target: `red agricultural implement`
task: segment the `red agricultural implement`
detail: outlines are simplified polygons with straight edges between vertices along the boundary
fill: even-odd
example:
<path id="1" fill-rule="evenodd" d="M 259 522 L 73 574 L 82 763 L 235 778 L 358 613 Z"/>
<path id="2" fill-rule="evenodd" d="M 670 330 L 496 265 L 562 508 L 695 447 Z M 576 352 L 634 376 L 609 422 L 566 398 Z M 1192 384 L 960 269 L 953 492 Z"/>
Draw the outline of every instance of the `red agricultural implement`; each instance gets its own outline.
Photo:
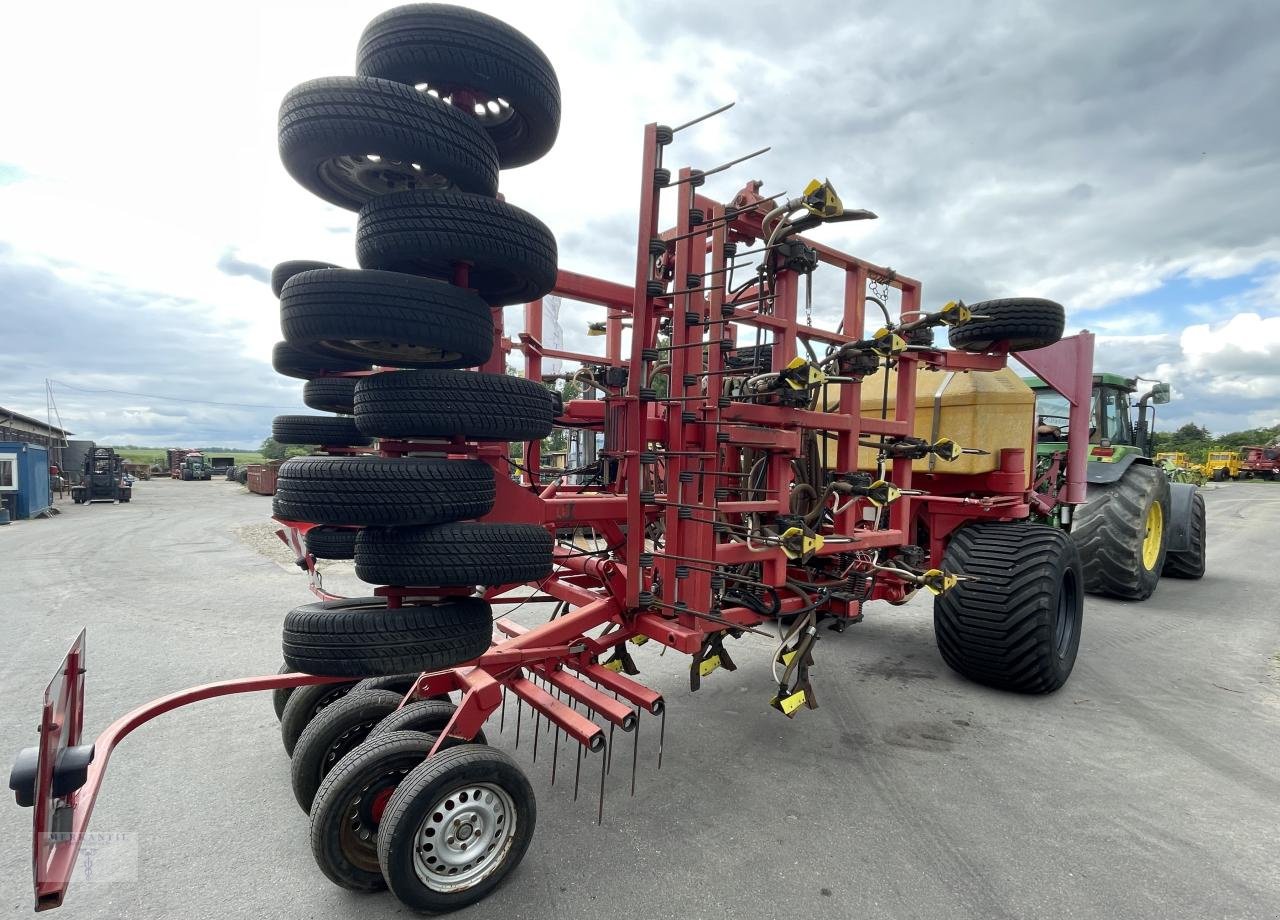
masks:
<path id="1" fill-rule="evenodd" d="M 342 456 L 342 433 L 332 456 L 292 459 L 280 469 L 275 516 L 322 601 L 292 611 L 284 626 L 286 664 L 303 671 L 203 685 L 139 707 L 87 744 L 82 736 L 84 647 L 79 639 L 46 694 L 39 747 L 23 753 L 10 780 L 21 804 L 33 805 L 36 909 L 60 905 L 112 750 L 132 730 L 172 708 L 228 693 L 275 689 L 294 763 L 295 793 L 311 815 L 316 858 L 327 877 L 357 891 L 386 887 L 411 908 L 445 911 L 479 901 L 521 860 L 533 833 L 533 792 L 512 759 L 482 742 L 484 725 L 513 702 L 600 758 L 601 778 L 614 732 L 635 732 L 642 712 L 665 717 L 665 695 L 639 681 L 631 649 L 647 641 L 690 656 L 691 689 L 719 668 L 732 670 L 731 640 L 763 635 L 776 651 L 768 683 L 779 719 L 819 705 L 810 673 L 824 620 L 839 634 L 877 600 L 900 605 L 922 588 L 933 594 L 939 650 L 949 666 L 973 680 L 1018 692 L 1050 693 L 1068 680 L 1080 638 L 1083 592 L 1079 558 L 1064 529 L 1084 495 L 1092 371 L 1092 336 L 1062 337 L 1062 307 L 1034 298 L 924 307 L 920 281 L 838 251 L 805 234 L 831 222 L 875 216 L 845 208 L 829 184 L 814 182 L 795 199 L 763 198 L 752 181 L 727 205 L 702 193 L 707 176 L 736 164 L 704 170 L 664 166 L 696 120 L 676 128 L 653 124 L 644 129 L 634 283 L 627 285 L 558 270 L 547 283 L 513 284 L 536 271 L 497 272 L 480 251 L 394 260 L 372 243 L 392 206 L 452 209 L 449 226 L 465 237 L 469 215 L 498 206 L 479 192 L 377 192 L 361 178 L 373 171 L 384 187 L 423 165 L 347 157 L 304 175 L 318 193 L 361 212 L 361 273 L 308 265 L 280 283 L 285 334 L 276 368 L 308 378 L 308 404 L 353 415 L 359 433 L 378 438 L 367 454 Z M 348 327 L 315 333 L 296 316 L 309 302 L 374 303 L 374 288 L 430 292 L 434 321 L 384 337 Z M 385 93 L 390 79 L 431 88 L 489 128 L 513 106 L 530 120 L 522 137 L 542 138 L 533 104 L 487 87 L 412 73 L 350 86 Z M 1066 449 L 1036 460 L 1034 396 L 1007 368 L 1010 352 L 1068 401 L 1071 426 Z M 550 294 L 600 310 L 603 356 L 548 347 L 543 297 Z M 593 463 L 547 473 L 539 446 L 553 421 L 597 440 Z M 380 586 L 368 598 L 340 599 L 324 590 L 315 559 L 355 555 L 357 575 Z M 539 386 L 549 358 L 582 365 L 576 376 L 600 397 L 561 402 Z M 421 4 L 384 15 L 365 32 L 361 73 L 375 65 L 371 36 L 390 16 L 399 28 L 463 14 L 455 8 Z M 441 316 L 474 292 L 484 297 L 487 339 L 474 346 Z M 839 298 L 814 305 L 837 321 L 835 331 L 811 324 L 809 286 L 817 273 L 834 278 Z M 552 619 L 528 628 L 499 615 L 506 606 L 554 604 Z M 504 333 L 502 304 L 524 302 L 524 327 L 514 342 Z M 469 35 L 519 35 L 496 21 L 466 12 Z M 948 432 L 958 391 L 971 395 L 964 438 Z M 348 83 L 313 81 L 294 93 L 349 92 Z M 519 160 L 542 152 L 513 151 L 495 131 L 498 156 Z M 675 226 L 659 226 L 661 198 L 674 205 Z M 952 348 L 934 347 L 932 332 L 946 326 Z"/>
<path id="2" fill-rule="evenodd" d="M 1239 449 L 1241 459 L 1240 466 L 1241 476 L 1248 478 L 1258 477 L 1273 480 L 1280 479 L 1280 443 L 1274 443 L 1270 445 L 1244 446 Z"/>

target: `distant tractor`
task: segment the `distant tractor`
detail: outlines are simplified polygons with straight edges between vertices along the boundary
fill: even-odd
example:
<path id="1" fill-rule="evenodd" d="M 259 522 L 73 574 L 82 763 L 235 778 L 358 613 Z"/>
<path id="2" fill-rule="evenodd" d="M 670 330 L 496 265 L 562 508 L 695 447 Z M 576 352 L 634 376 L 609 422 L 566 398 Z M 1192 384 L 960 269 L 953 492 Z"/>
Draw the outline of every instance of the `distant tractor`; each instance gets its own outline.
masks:
<path id="1" fill-rule="evenodd" d="M 110 448 L 103 447 L 90 450 L 86 453 L 83 479 L 81 483 L 72 487 L 71 496 L 75 503 L 82 504 L 97 502 L 129 502 L 131 498 L 131 486 L 125 483 L 123 459 Z"/>
<path id="2" fill-rule="evenodd" d="M 1280 445 L 1273 445 L 1265 446 L 1244 446 L 1240 448 L 1241 457 L 1240 474 L 1243 478 L 1252 478 L 1256 477 L 1274 481 L 1280 479 Z"/>
<path id="3" fill-rule="evenodd" d="M 1202 465 L 1192 461 L 1188 453 L 1180 452 L 1160 452 L 1155 455 L 1155 463 L 1163 468 L 1166 475 L 1172 482 L 1186 482 L 1201 486 L 1205 481 Z"/>
<path id="4" fill-rule="evenodd" d="M 1222 482 L 1229 479 L 1234 480 L 1239 479 L 1241 472 L 1241 455 L 1235 451 L 1209 451 L 1203 468 L 1204 474 L 1207 479 L 1217 482 Z"/>
<path id="5" fill-rule="evenodd" d="M 202 454 L 198 452 L 190 452 L 183 459 L 181 464 L 179 478 L 184 481 L 209 481 L 211 477 L 211 468 L 206 462 Z"/>
<path id="6" fill-rule="evenodd" d="M 1147 408 L 1170 402 L 1170 385 L 1158 382 L 1138 399 L 1136 420 L 1130 415 L 1131 399 L 1139 387 L 1135 379 L 1107 373 L 1094 375 L 1087 471 L 1087 500 L 1064 522 L 1082 558 L 1086 592 L 1129 600 L 1145 600 L 1156 589 L 1161 575 L 1197 579 L 1205 572 L 1206 531 L 1204 498 L 1195 484 L 1170 475 L 1151 458 Z M 1026 381 L 1037 393 L 1037 455 L 1042 461 L 1065 449 L 1069 408 L 1065 398 L 1034 377 Z"/>

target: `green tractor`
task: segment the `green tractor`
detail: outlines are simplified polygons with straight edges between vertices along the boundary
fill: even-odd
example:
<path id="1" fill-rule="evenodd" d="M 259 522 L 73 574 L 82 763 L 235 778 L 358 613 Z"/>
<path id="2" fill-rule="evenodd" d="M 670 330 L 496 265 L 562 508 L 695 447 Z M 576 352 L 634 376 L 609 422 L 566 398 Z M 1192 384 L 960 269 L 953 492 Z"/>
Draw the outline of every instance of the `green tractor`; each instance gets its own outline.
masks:
<path id="1" fill-rule="evenodd" d="M 1139 381 L 1114 374 L 1094 374 L 1087 470 L 1087 499 L 1063 521 L 1081 554 L 1087 592 L 1129 600 L 1145 600 L 1156 589 L 1161 575 L 1196 580 L 1204 575 L 1206 548 L 1205 506 L 1203 496 L 1193 483 L 1175 481 L 1151 458 L 1148 407 L 1170 402 L 1170 387 L 1158 382 L 1133 403 Z M 1046 468 L 1057 454 L 1065 453 L 1069 408 L 1066 399 L 1037 378 L 1025 378 L 1037 395 L 1037 461 Z"/>

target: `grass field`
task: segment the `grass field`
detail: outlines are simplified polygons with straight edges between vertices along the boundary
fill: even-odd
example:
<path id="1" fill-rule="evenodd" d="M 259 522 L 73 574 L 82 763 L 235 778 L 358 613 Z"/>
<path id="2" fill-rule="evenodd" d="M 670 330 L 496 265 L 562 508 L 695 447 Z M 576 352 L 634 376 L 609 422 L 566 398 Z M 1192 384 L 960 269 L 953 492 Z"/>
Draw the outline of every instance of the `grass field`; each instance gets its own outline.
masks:
<path id="1" fill-rule="evenodd" d="M 124 458 L 125 462 L 136 463 L 164 463 L 166 454 L 164 448 L 114 448 L 117 454 Z M 231 451 L 208 451 L 200 450 L 207 458 L 218 457 L 233 457 L 236 465 L 265 462 L 261 453 L 255 452 Z"/>

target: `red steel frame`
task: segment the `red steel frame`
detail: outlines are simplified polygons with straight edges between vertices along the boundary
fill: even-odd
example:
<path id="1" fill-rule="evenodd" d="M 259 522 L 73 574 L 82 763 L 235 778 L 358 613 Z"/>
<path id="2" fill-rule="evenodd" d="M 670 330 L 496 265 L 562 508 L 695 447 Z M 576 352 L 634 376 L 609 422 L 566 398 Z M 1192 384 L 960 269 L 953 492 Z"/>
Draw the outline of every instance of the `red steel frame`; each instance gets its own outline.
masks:
<path id="1" fill-rule="evenodd" d="M 920 282 L 807 239 L 822 264 L 843 274 L 842 333 L 812 328 L 797 317 L 802 276 L 779 269 L 771 297 L 752 285 L 731 299 L 724 283 L 690 285 L 690 280 L 727 278 L 726 245 L 751 246 L 766 236 L 761 223 L 768 206 L 747 187 L 731 209 L 698 193 L 699 174 L 684 168 L 675 179 L 677 225 L 661 233 L 657 221 L 663 148 L 656 124 L 645 129 L 634 286 L 628 286 L 561 271 L 555 294 L 606 309 L 606 355 L 584 355 L 544 346 L 542 301 L 526 305 L 524 330 L 513 345 L 504 334 L 501 308 L 494 311 L 497 347 L 483 371 L 502 373 L 508 359 L 519 355 L 527 377 L 541 379 L 545 357 L 629 370 L 626 386 L 597 399 L 568 402 L 560 424 L 604 432 L 604 457 L 617 471 L 606 487 L 538 482 L 539 444 L 525 445 L 526 474 L 513 477 L 505 445 L 453 442 L 380 442 L 382 455 L 424 454 L 482 458 L 496 469 L 497 501 L 485 521 L 538 523 L 554 529 L 589 528 L 617 552 L 604 557 L 557 545 L 554 574 L 532 586 L 504 585 L 485 592 L 494 605 L 539 601 L 566 602 L 569 612 L 530 630 L 502 618 L 495 624 L 502 637 L 481 657 L 456 668 L 422 675 L 406 700 L 457 690 L 464 696 L 445 734 L 470 740 L 510 692 L 591 751 L 605 746 L 604 729 L 575 705 L 629 731 L 639 710 L 663 712 L 663 696 L 599 662 L 632 638 L 643 637 L 690 655 L 721 633 L 773 621 L 745 606 L 717 606 L 712 576 L 720 566 L 759 562 L 762 582 L 781 588 L 795 567 L 781 547 L 747 542 L 716 526 L 717 515 L 789 515 L 792 468 L 805 430 L 822 430 L 834 439 L 835 470 L 857 470 L 858 438 L 908 436 L 914 432 L 916 368 L 983 373 L 1006 367 L 1007 355 L 914 348 L 898 356 L 895 409 L 885 418 L 861 416 L 860 383 L 842 383 L 835 413 L 719 399 L 725 369 L 722 342 L 756 328 L 773 340 L 773 372 L 804 351 L 801 341 L 838 348 L 863 337 L 868 281 L 884 282 L 899 291 L 901 316 L 922 309 Z M 929 531 L 928 560 L 936 567 L 951 531 L 968 521 L 1021 519 L 1083 500 L 1086 443 L 1078 437 L 1035 483 L 1023 448 L 1002 450 L 995 472 L 979 476 L 913 475 L 909 458 L 888 461 L 887 476 L 899 489 L 924 488 L 928 494 L 904 496 L 882 512 L 859 498 L 840 505 L 816 558 L 914 544 L 922 524 Z M 60 905 L 113 748 L 139 725 L 178 706 L 215 696 L 335 680 L 304 675 L 271 675 L 203 685 L 148 703 L 118 720 L 96 739 L 96 757 L 83 788 L 58 800 L 52 796 L 52 763 L 59 749 L 79 743 L 83 706 L 83 634 L 45 697 L 33 849 L 37 910 Z M 1072 432 L 1086 432 L 1092 380 L 1092 337 L 1086 333 L 1018 358 L 1070 401 Z M 743 494 L 738 452 L 743 446 L 762 453 L 764 495 Z M 312 573 L 315 593 L 328 597 L 301 540 L 309 524 L 283 521 L 282 535 Z M 871 599 L 902 600 L 914 587 L 891 576 L 876 578 Z M 394 606 L 410 598 L 451 593 L 430 586 L 376 589 Z M 822 612 L 849 619 L 861 616 L 861 602 L 830 602 Z M 660 520 L 664 529 L 662 548 L 635 537 Z M 804 597 L 783 595 L 782 612 L 803 608 Z M 667 255 L 654 257 L 649 246 L 658 237 L 669 243 Z M 660 374 L 669 382 L 663 399 L 650 391 Z M 659 296 L 649 293 L 652 281 L 670 281 Z M 654 360 L 664 328 L 670 340 Z M 631 327 L 629 350 L 622 348 L 626 323 Z M 466 284 L 465 265 L 454 280 Z"/>

